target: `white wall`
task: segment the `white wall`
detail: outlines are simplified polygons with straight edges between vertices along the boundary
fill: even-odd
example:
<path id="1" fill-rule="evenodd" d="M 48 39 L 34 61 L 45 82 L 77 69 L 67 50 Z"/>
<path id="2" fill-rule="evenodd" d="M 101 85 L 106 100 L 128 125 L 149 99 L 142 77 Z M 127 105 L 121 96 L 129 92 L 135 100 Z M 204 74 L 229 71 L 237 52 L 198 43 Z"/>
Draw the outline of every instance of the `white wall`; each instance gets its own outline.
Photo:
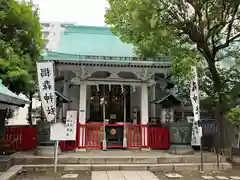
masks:
<path id="1" fill-rule="evenodd" d="M 14 113 L 14 117 L 10 119 L 9 118 L 8 125 L 26 125 L 28 124 L 27 117 L 28 113 L 28 109 L 29 105 L 25 105 L 25 107 L 24 108 L 18 107 L 19 108 L 14 108 L 15 112 Z M 32 104 L 32 108 L 34 109 L 41 106 L 41 102 L 38 100 L 33 98 Z M 22 94 L 18 95 L 21 97 L 25 97 L 26 99 L 26 96 Z M 33 122 L 33 124 L 36 124 L 36 122 Z"/>

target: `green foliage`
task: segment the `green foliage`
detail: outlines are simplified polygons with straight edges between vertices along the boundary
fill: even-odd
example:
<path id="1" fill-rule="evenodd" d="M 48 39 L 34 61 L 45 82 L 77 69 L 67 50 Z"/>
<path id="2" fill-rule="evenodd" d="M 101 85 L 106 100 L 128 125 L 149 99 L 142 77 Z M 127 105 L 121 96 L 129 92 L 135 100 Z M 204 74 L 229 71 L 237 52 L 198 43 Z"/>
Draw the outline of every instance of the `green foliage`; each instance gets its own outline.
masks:
<path id="1" fill-rule="evenodd" d="M 186 84 L 190 77 L 191 66 L 194 65 L 198 67 L 201 81 L 201 88 L 205 97 L 209 98 L 207 102 L 211 102 L 211 106 L 218 106 L 220 111 L 224 111 L 234 104 L 237 93 L 235 89 L 239 86 L 240 81 L 238 66 L 238 61 L 240 54 L 238 42 L 240 39 L 240 32 L 239 23 L 240 9 L 239 7 L 240 1 L 236 0 L 185 0 L 187 1 L 177 0 L 108 0 L 110 7 L 107 11 L 105 17 L 106 23 L 111 25 L 113 33 L 118 36 L 124 41 L 133 44 L 136 48 L 136 53 L 142 56 L 156 57 L 162 55 L 171 57 L 173 60 L 173 72 L 175 80 L 184 87 L 188 87 Z M 222 103 L 226 101 L 230 103 Z"/>
<path id="2" fill-rule="evenodd" d="M 227 117 L 229 121 L 233 124 L 238 125 L 240 125 L 240 108 L 238 107 L 230 109 L 228 113 L 227 112 Z"/>
<path id="3" fill-rule="evenodd" d="M 0 77 L 7 86 L 13 91 L 17 93 L 22 93 L 27 95 L 31 92 L 35 92 L 37 83 L 36 82 L 36 62 L 39 58 L 42 50 L 44 46 L 44 41 L 42 37 L 41 28 L 37 9 L 34 10 L 34 6 L 30 3 L 22 2 L 21 3 L 15 0 L 9 0 L 7 1 L 0 1 L 0 21 L 1 19 L 0 28 Z"/>

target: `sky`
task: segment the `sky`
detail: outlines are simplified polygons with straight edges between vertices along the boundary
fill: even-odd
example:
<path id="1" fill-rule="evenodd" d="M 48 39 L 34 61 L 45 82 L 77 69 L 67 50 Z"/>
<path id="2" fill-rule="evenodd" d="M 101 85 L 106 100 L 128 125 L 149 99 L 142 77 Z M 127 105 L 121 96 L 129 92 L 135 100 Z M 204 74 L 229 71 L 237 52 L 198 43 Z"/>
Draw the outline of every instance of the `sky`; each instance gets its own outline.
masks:
<path id="1" fill-rule="evenodd" d="M 33 0 L 34 4 L 38 4 L 40 9 L 40 20 L 42 21 L 46 21 L 65 22 L 76 23 L 80 25 L 84 25 L 103 26 L 105 25 L 104 20 L 105 8 L 106 4 L 106 0 Z"/>

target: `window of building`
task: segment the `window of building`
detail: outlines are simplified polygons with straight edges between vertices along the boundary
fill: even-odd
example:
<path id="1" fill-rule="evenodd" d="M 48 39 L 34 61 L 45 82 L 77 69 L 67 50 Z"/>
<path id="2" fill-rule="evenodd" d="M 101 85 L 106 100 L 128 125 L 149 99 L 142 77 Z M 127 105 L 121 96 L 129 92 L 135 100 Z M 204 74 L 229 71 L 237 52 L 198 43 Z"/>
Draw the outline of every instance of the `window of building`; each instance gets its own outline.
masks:
<path id="1" fill-rule="evenodd" d="M 42 23 L 40 24 L 44 27 L 49 27 L 50 25 L 50 23 Z"/>
<path id="2" fill-rule="evenodd" d="M 47 38 L 49 34 L 49 32 L 47 31 L 43 31 L 43 34 L 44 38 Z"/>
<path id="3" fill-rule="evenodd" d="M 65 23 L 60 25 L 62 26 L 60 27 L 65 28 L 67 26 L 72 25 L 74 24 Z"/>

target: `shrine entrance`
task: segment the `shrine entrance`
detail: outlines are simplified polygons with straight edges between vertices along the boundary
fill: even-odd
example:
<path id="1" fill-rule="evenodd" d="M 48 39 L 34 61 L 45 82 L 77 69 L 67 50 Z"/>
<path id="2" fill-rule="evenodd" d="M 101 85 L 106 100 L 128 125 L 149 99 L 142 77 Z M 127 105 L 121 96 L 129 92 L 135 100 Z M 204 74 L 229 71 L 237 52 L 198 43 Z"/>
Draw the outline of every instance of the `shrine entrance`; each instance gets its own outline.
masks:
<path id="1" fill-rule="evenodd" d="M 103 116 L 104 117 L 105 116 L 105 120 L 106 120 L 111 124 L 120 122 L 124 122 L 124 115 L 126 116 L 126 122 L 130 122 L 130 106 L 131 108 L 130 101 L 130 86 L 124 85 L 125 86 L 115 85 L 101 85 L 97 86 L 90 86 L 91 90 L 90 91 L 90 117 L 89 122 L 104 122 Z M 104 109 L 103 111 L 102 101 L 105 100 L 105 114 L 104 116 L 103 114 Z M 126 111 L 125 110 L 125 114 L 124 111 L 124 107 Z"/>

